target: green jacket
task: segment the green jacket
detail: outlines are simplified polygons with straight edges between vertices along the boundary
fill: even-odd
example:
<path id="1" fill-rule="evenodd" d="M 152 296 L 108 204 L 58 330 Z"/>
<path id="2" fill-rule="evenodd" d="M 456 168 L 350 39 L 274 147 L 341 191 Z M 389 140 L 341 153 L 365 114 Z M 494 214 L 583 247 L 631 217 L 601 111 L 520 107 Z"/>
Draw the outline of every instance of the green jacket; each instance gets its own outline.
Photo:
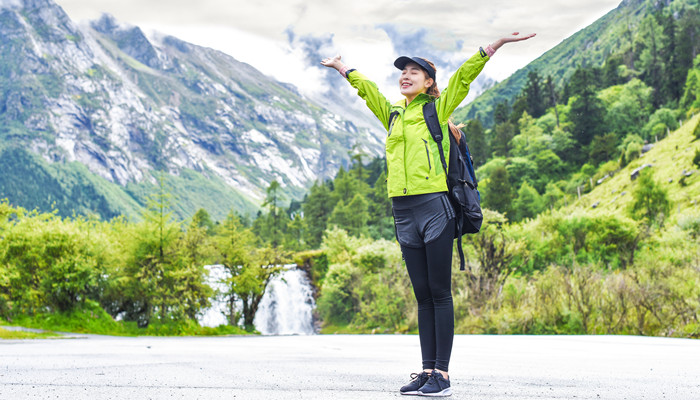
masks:
<path id="1" fill-rule="evenodd" d="M 431 136 L 423 116 L 422 107 L 426 102 L 435 101 L 437 113 L 443 130 L 443 146 L 446 162 L 449 161 L 449 148 L 450 144 L 447 125 L 450 117 L 454 110 L 465 98 L 469 90 L 469 85 L 480 73 L 489 57 L 478 52 L 458 69 L 450 79 L 447 87 L 438 99 L 426 94 L 420 94 L 406 107 L 404 99 L 392 105 L 378 90 L 377 85 L 355 70 L 349 72 L 347 77 L 351 85 L 358 90 L 358 95 L 364 99 L 368 107 L 381 121 L 388 133 L 385 146 L 388 174 L 387 181 L 388 197 L 394 197 L 447 191 L 446 178 L 443 171 L 437 146 Z M 389 116 L 394 110 L 399 112 L 389 127 Z"/>

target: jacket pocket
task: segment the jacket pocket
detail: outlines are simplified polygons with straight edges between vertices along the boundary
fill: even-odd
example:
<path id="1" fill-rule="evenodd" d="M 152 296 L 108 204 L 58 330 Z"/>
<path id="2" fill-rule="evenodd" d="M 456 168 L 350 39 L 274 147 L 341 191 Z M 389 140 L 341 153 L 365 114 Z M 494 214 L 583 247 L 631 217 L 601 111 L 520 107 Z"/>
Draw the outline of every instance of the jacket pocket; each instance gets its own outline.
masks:
<path id="1" fill-rule="evenodd" d="M 431 163 L 430 153 L 428 143 L 428 141 L 424 139 L 422 139 L 424 142 L 426 153 L 428 163 L 429 171 L 429 172 L 432 170 Z"/>

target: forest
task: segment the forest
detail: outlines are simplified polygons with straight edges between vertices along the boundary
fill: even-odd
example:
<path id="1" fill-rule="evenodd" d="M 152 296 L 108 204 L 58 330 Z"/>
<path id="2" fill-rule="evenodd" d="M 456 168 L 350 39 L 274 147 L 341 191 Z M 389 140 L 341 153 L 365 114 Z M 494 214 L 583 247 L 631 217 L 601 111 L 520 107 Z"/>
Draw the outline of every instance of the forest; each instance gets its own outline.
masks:
<path id="1" fill-rule="evenodd" d="M 677 13 L 660 6 L 644 18 L 629 44 L 608 55 L 601 65 L 579 65 L 568 80 L 557 86 L 554 78 L 532 70 L 519 96 L 495 105 L 490 126 L 477 119 L 462 122 L 476 167 L 485 218 L 481 233 L 463 237 L 468 271 L 453 270 L 456 333 L 541 334 L 622 334 L 700 337 L 700 173 L 700 13 L 693 7 Z M 118 334 L 226 334 L 248 332 L 267 284 L 283 264 L 295 263 L 307 270 L 317 290 L 317 316 L 322 322 L 322 332 L 408 333 L 417 331 L 415 301 L 394 235 L 390 200 L 386 192 L 384 159 L 370 159 L 356 148 L 349 150 L 353 165 L 339 171 L 334 179 L 315 183 L 300 202 L 289 197 L 280 182 L 271 182 L 261 211 L 252 216 L 233 209 L 225 220 L 214 222 L 204 208 L 187 221 L 175 221 L 171 210 L 176 202 L 163 179 L 139 221 L 118 217 L 106 222 L 94 216 L 61 217 L 55 212 L 28 211 L 4 201 L 0 205 L 0 322 L 60 330 Z M 226 287 L 228 325 L 212 328 L 199 327 L 195 317 L 208 306 L 213 290 L 205 283 L 209 264 L 222 264 L 230 273 Z"/>

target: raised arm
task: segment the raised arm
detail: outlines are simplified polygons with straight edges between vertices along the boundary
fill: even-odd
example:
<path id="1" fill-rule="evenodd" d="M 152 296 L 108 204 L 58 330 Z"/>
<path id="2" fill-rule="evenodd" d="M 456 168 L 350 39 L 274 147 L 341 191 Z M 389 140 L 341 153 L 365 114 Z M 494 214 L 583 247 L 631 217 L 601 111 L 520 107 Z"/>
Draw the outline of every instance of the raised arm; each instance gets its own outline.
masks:
<path id="1" fill-rule="evenodd" d="M 495 51 L 497 50 L 505 44 L 510 43 L 522 41 L 529 39 L 537 35 L 533 33 L 521 36 L 519 32 L 514 32 L 510 36 L 501 38 L 489 45 Z"/>
<path id="2" fill-rule="evenodd" d="M 366 78 L 365 76 L 353 69 L 349 69 L 341 60 L 341 55 L 327 58 L 321 61 L 321 64 L 327 67 L 336 69 L 343 77 L 347 79 L 354 88 L 358 90 L 358 94 L 366 103 L 368 107 L 382 123 L 387 131 L 389 128 L 389 117 L 391 110 L 391 105 L 387 99 L 380 93 L 375 83 Z"/>
<path id="3" fill-rule="evenodd" d="M 517 42 L 529 39 L 537 34 L 520 35 L 519 32 L 515 32 L 510 36 L 500 38 L 495 41 L 485 49 L 481 49 L 463 64 L 453 75 L 450 79 L 447 87 L 436 102 L 437 113 L 441 123 L 446 123 L 452 113 L 464 99 L 467 95 L 469 90 L 469 86 L 482 70 L 486 62 L 492 57 L 496 50 L 500 48 L 507 43 Z"/>

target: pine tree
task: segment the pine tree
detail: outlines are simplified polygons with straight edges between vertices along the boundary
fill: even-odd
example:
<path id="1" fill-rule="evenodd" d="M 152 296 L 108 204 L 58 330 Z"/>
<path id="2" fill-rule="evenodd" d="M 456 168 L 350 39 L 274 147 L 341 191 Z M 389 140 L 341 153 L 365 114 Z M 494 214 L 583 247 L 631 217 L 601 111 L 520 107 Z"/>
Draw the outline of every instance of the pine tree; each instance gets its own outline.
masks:
<path id="1" fill-rule="evenodd" d="M 305 222 L 306 220 L 305 242 L 312 248 L 317 248 L 320 244 L 322 240 L 324 231 L 326 230 L 328 220 L 335 206 L 336 202 L 327 185 L 316 182 L 311 188 L 306 201 L 302 206 Z"/>
<path id="2" fill-rule="evenodd" d="M 490 154 L 485 132 L 481 123 L 478 119 L 473 119 L 468 122 L 464 129 L 466 140 L 476 168 L 479 166 L 484 164 L 488 159 Z"/>
<path id="3" fill-rule="evenodd" d="M 570 97 L 582 95 L 585 92 L 590 91 L 594 91 L 599 88 L 602 82 L 602 73 L 600 69 L 592 67 L 590 68 L 586 68 L 579 66 L 575 71 L 565 86 L 561 100 L 563 104 L 568 103 Z"/>
<path id="4" fill-rule="evenodd" d="M 503 165 L 495 168 L 489 177 L 488 182 L 484 187 L 484 192 L 482 198 L 485 207 L 507 215 L 511 210 L 512 194 L 509 176 L 507 169 Z"/>
<path id="5" fill-rule="evenodd" d="M 266 230 L 270 233 L 270 242 L 274 248 L 278 247 L 280 245 L 283 232 L 283 226 L 286 226 L 286 214 L 283 213 L 279 204 L 283 199 L 284 197 L 281 192 L 281 186 L 277 180 L 273 180 L 270 184 L 267 190 L 267 195 L 263 205 L 268 207 L 267 228 Z M 282 223 L 283 219 L 285 223 Z"/>
<path id="6" fill-rule="evenodd" d="M 365 182 L 365 177 L 364 170 L 363 159 L 366 155 L 359 146 L 358 144 L 355 144 L 349 152 L 348 150 L 348 154 L 353 163 L 351 169 L 355 171 L 358 182 Z"/>
<path id="7" fill-rule="evenodd" d="M 285 232 L 284 248 L 293 251 L 300 251 L 306 248 L 305 240 L 307 227 L 306 220 L 302 217 L 300 213 L 295 213 L 288 222 Z"/>
<path id="8" fill-rule="evenodd" d="M 661 48 L 664 37 L 662 29 L 657 23 L 656 18 L 650 15 L 642 20 L 639 32 L 639 38 L 636 44 L 638 48 L 637 52 L 639 59 L 639 68 L 643 70 L 642 78 L 645 83 L 653 88 L 658 94 L 662 89 L 662 61 Z M 654 107 L 657 108 L 662 104 L 661 96 L 657 95 L 652 97 Z"/>
<path id="9" fill-rule="evenodd" d="M 557 95 L 553 81 L 551 75 L 547 77 L 545 85 L 545 95 L 547 103 L 547 107 L 552 107 L 555 113 L 556 121 L 556 126 L 559 127 L 560 125 L 560 121 L 559 114 L 557 106 L 558 104 L 557 99 Z"/>
<path id="10" fill-rule="evenodd" d="M 699 68 L 688 71 L 687 78 L 683 90 L 683 95 L 680 100 L 679 105 L 683 111 L 687 111 L 692 108 L 700 109 L 700 68 Z M 700 67 L 700 56 L 698 56 L 697 61 Z"/>
<path id="11" fill-rule="evenodd" d="M 495 108 L 493 117 L 495 125 L 500 124 L 506 122 L 510 119 L 510 107 L 507 100 L 497 104 Z"/>
<path id="12" fill-rule="evenodd" d="M 700 11 L 696 8 L 690 8 L 685 10 L 678 22 L 677 41 L 676 43 L 677 55 L 676 63 L 678 66 L 677 74 L 680 79 L 685 79 L 688 71 L 693 67 L 693 62 L 700 53 Z"/>
<path id="13" fill-rule="evenodd" d="M 603 135 L 605 111 L 602 102 L 597 96 L 593 86 L 586 86 L 579 94 L 572 103 L 571 106 L 569 118 L 573 125 L 572 131 L 574 137 L 581 145 L 588 145 L 595 135 Z"/>
<path id="14" fill-rule="evenodd" d="M 686 72 L 683 70 L 683 66 L 678 63 L 678 58 L 676 42 L 677 37 L 676 28 L 676 21 L 671 12 L 663 20 L 663 27 L 664 39 L 662 52 L 662 56 L 664 60 L 663 66 L 664 72 L 662 75 L 662 89 L 661 93 L 664 99 L 664 103 L 680 99 Z"/>
<path id="15" fill-rule="evenodd" d="M 527 106 L 526 109 L 529 115 L 530 115 L 534 118 L 538 118 L 544 114 L 546 110 L 546 101 L 544 91 L 542 87 L 542 80 L 537 70 L 528 72 L 528 80 L 523 91 Z"/>
<path id="16" fill-rule="evenodd" d="M 333 181 L 333 196 L 336 202 L 342 200 L 346 200 L 353 198 L 355 194 L 363 192 L 361 188 L 360 182 L 355 175 L 346 171 L 342 166 L 338 172 L 335 179 Z"/>
<path id="17" fill-rule="evenodd" d="M 604 64 L 602 73 L 603 77 L 603 87 L 608 87 L 616 85 L 623 83 L 623 79 L 621 79 L 618 70 L 621 65 L 623 65 L 623 59 L 621 55 L 614 54 L 609 56 L 606 60 Z"/>
<path id="18" fill-rule="evenodd" d="M 493 156 L 500 157 L 506 157 L 510 154 L 511 146 L 511 141 L 516 133 L 514 125 L 510 122 L 506 122 L 499 124 L 494 127 L 490 147 L 491 147 Z"/>
<path id="19" fill-rule="evenodd" d="M 509 122 L 513 124 L 513 125 L 516 130 L 516 135 L 517 133 L 518 126 L 518 122 L 522 116 L 523 113 L 527 111 L 528 104 L 526 96 L 522 95 L 517 98 L 513 104 L 511 113 L 509 118 Z"/>
<path id="20" fill-rule="evenodd" d="M 618 152 L 617 148 L 618 144 L 618 137 L 613 133 L 609 133 L 604 135 L 596 135 L 590 145 L 589 160 L 596 165 L 609 160 L 616 158 Z"/>
<path id="21" fill-rule="evenodd" d="M 368 226 L 369 225 L 368 233 L 372 238 L 377 239 L 383 238 L 389 240 L 395 235 L 393 222 L 391 201 L 388 197 L 386 178 L 386 171 L 382 170 L 381 174 L 376 178 L 373 189 L 368 198 L 369 202 L 368 206 L 369 214 Z"/>
<path id="22" fill-rule="evenodd" d="M 350 234 L 354 236 L 359 236 L 367 230 L 367 221 L 369 220 L 368 207 L 368 203 L 364 196 L 358 193 L 353 198 L 347 206 L 348 214 L 347 229 Z"/>
<path id="23" fill-rule="evenodd" d="M 214 228 L 214 224 L 208 212 L 204 208 L 200 208 L 194 215 L 192 218 L 192 223 L 197 227 L 201 228 L 205 228 L 208 234 L 212 233 Z"/>

